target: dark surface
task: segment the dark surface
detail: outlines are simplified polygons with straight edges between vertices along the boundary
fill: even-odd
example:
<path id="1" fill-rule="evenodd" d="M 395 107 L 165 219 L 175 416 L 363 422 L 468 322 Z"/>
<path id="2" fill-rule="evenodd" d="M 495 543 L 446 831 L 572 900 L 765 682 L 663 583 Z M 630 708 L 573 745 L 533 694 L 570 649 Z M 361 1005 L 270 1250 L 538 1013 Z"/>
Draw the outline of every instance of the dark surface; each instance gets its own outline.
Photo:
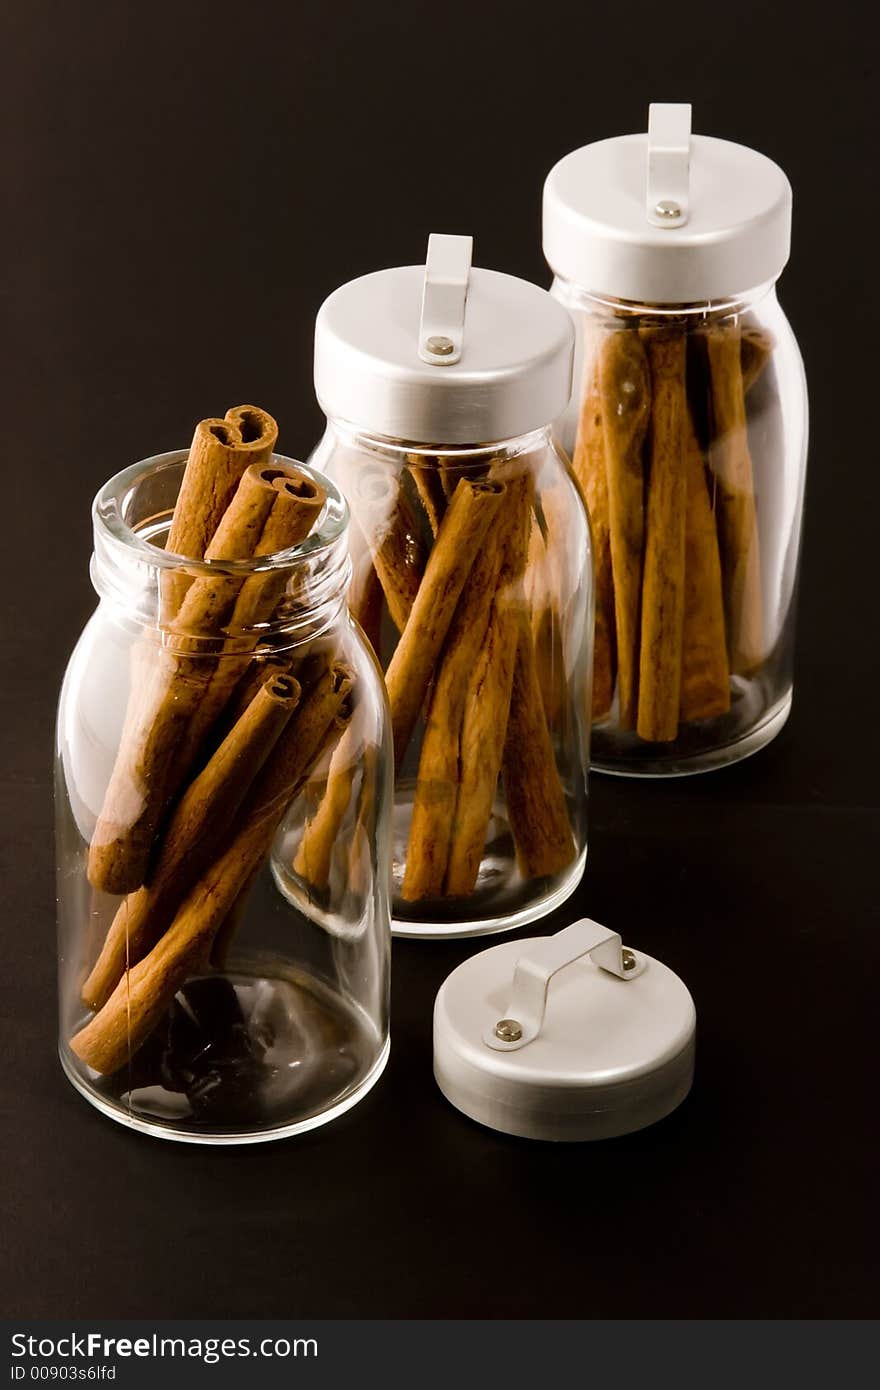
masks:
<path id="1" fill-rule="evenodd" d="M 652 5 L 393 3 L 58 5 L 19 0 L 4 7 L 2 264 L 6 273 L 2 703 L 2 926 L 3 1312 L 29 1316 L 851 1316 L 875 1313 L 877 918 L 877 470 L 872 186 L 873 50 L 858 34 L 859 7 Z M 56 1063 L 50 760 L 53 707 L 65 658 L 94 600 L 88 583 L 89 501 L 101 480 L 138 457 L 187 443 L 195 419 L 253 399 L 280 417 L 284 452 L 305 457 L 321 426 L 310 383 L 311 323 L 322 297 L 352 275 L 421 258 L 429 229 L 475 233 L 478 262 L 547 282 L 539 241 L 540 184 L 553 161 L 579 142 L 642 127 L 649 99 L 692 99 L 696 128 L 760 147 L 786 167 L 795 188 L 795 251 L 780 292 L 803 346 L 812 390 L 813 428 L 794 714 L 776 744 L 746 764 L 702 779 L 648 786 L 594 778 L 590 863 L 578 897 L 544 925 L 550 931 L 587 911 L 684 974 L 699 1008 L 697 1087 L 681 1111 L 651 1131 L 599 1146 L 545 1147 L 506 1139 L 467 1122 L 442 1101 L 431 1079 L 430 1009 L 438 983 L 477 944 L 395 945 L 392 1060 L 381 1086 L 347 1118 L 299 1141 L 233 1152 L 164 1145 L 129 1134 L 92 1111 L 66 1084 Z"/>

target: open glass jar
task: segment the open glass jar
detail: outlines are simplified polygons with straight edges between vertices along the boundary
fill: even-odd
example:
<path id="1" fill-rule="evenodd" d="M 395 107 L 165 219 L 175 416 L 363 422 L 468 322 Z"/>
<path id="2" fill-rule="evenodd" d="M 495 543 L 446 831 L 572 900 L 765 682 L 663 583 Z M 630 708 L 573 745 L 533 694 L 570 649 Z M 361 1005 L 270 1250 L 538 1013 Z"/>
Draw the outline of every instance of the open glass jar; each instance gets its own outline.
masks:
<path id="1" fill-rule="evenodd" d="M 72 654 L 62 689 L 57 730 L 57 825 L 61 1060 L 71 1082 L 99 1109 L 146 1132 L 188 1141 L 247 1142 L 289 1135 L 325 1122 L 353 1105 L 380 1076 L 388 1054 L 390 759 L 386 699 L 374 657 L 348 612 L 347 508 L 335 487 L 312 471 L 275 455 L 251 477 L 250 525 L 271 488 L 318 510 L 308 536 L 296 545 L 243 561 L 187 561 L 163 548 L 188 457 L 184 450 L 141 461 L 110 480 L 95 499 L 92 577 L 101 601 Z"/>
<path id="2" fill-rule="evenodd" d="M 774 289 L 789 250 L 791 193 L 783 172 L 762 155 L 727 142 L 690 135 L 690 107 L 653 106 L 649 134 L 599 142 L 570 154 L 551 171 L 545 187 L 544 249 L 555 275 L 552 292 L 570 311 L 577 327 L 576 392 L 558 429 L 590 514 L 596 576 L 593 698 L 593 766 L 614 773 L 672 775 L 700 771 L 737 760 L 765 745 L 781 728 L 790 709 L 796 588 L 807 447 L 807 399 L 801 356 Z"/>
<path id="3" fill-rule="evenodd" d="M 393 931 L 408 936 L 472 935 L 512 928 L 547 913 L 576 887 L 585 861 L 592 612 L 588 531 L 584 511 L 549 427 L 569 399 L 572 335 L 570 319 L 547 294 L 514 278 L 470 267 L 470 238 L 431 237 L 427 265 L 380 272 L 342 287 L 321 307 L 316 328 L 316 390 L 329 422 L 312 462 L 339 484 L 351 507 L 352 608 L 377 652 L 388 685 L 396 766 L 393 850 Z"/>

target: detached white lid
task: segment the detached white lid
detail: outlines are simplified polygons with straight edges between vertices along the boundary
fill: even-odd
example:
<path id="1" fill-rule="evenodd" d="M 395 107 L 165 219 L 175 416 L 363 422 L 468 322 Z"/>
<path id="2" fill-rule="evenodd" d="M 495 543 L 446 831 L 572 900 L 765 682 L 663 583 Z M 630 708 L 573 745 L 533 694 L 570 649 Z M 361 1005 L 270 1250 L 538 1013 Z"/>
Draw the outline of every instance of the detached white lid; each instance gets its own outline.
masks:
<path id="1" fill-rule="evenodd" d="M 453 1105 L 478 1122 L 508 1134 L 551 1140 L 589 1140 L 613 1137 L 643 1128 L 668 1115 L 689 1094 L 694 1066 L 695 1009 L 690 994 L 681 979 L 656 959 L 622 947 L 620 935 L 585 918 L 550 937 L 507 942 L 468 959 L 447 978 L 437 995 L 434 1013 L 434 1073 L 440 1089 Z"/>
<path id="2" fill-rule="evenodd" d="M 325 413 L 364 431 L 413 443 L 466 445 L 510 438 L 547 425 L 563 412 L 570 397 L 574 334 L 569 314 L 547 292 L 518 278 L 471 265 L 472 237 L 431 235 L 426 265 L 394 268 L 369 274 L 339 287 L 320 307 L 315 330 L 315 392 Z"/>
<path id="3" fill-rule="evenodd" d="M 776 279 L 789 259 L 792 193 L 786 175 L 772 160 L 748 147 L 691 132 L 691 107 L 687 104 L 652 104 L 649 111 L 649 132 L 603 140 L 574 151 L 556 163 L 545 181 L 543 207 L 543 251 L 554 274 L 596 294 L 648 303 L 694 303 L 727 298 Z"/>

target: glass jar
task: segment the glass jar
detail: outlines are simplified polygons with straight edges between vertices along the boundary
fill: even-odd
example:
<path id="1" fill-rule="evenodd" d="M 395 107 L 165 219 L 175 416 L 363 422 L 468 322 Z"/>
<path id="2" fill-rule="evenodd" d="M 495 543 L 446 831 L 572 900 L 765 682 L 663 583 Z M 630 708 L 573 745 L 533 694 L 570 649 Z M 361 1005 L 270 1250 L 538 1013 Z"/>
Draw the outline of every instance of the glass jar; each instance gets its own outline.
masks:
<path id="1" fill-rule="evenodd" d="M 690 107 L 653 106 L 649 134 L 600 142 L 568 156 L 550 173 L 545 190 L 545 252 L 556 274 L 551 292 L 571 313 L 577 329 L 576 392 L 558 428 L 590 515 L 596 573 L 592 743 L 594 768 L 617 773 L 675 775 L 710 769 L 753 753 L 777 734 L 790 712 L 796 589 L 807 448 L 807 398 L 801 355 L 776 295 L 775 280 L 788 256 L 791 193 L 783 172 L 761 155 L 726 142 L 690 135 Z"/>
<path id="2" fill-rule="evenodd" d="M 352 608 L 379 656 L 389 691 L 396 768 L 393 847 L 393 931 L 406 936 L 472 935 L 512 928 L 544 915 L 574 891 L 585 865 L 592 617 L 588 527 L 576 488 L 551 437 L 550 422 L 567 403 L 573 338 L 569 318 L 544 292 L 509 277 L 469 268 L 469 238 L 432 238 L 427 265 L 367 276 L 333 294 L 319 313 L 316 337 L 316 389 L 328 416 L 327 431 L 311 462 L 340 486 L 351 508 Z M 426 326 L 440 253 L 447 255 L 445 285 L 453 283 L 464 243 L 458 284 L 467 288 L 467 309 L 446 302 Z M 439 340 L 442 366 L 419 354 L 419 344 Z"/>
<path id="3" fill-rule="evenodd" d="M 242 561 L 186 561 L 163 549 L 188 456 L 180 450 L 135 464 L 109 481 L 95 500 L 92 578 L 101 600 L 68 662 L 58 715 L 56 780 L 61 1061 L 73 1085 L 101 1111 L 142 1131 L 187 1142 L 251 1142 L 294 1134 L 325 1122 L 354 1105 L 380 1076 L 388 1056 L 390 760 L 386 699 L 374 657 L 348 612 L 347 507 L 335 487 L 313 471 L 274 455 L 257 481 L 264 488 L 290 485 L 321 508 L 308 536 L 291 547 Z"/>

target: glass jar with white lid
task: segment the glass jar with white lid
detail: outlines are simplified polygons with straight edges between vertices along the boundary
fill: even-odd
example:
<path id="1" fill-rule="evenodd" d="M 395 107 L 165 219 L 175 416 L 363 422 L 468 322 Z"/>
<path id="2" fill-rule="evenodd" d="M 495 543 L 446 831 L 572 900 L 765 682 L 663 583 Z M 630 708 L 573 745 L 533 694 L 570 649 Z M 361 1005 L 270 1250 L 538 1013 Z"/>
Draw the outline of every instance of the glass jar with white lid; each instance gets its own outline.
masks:
<path id="1" fill-rule="evenodd" d="M 508 929 L 542 916 L 571 894 L 585 863 L 592 610 L 591 566 L 586 514 L 551 432 L 570 395 L 573 334 L 570 318 L 545 291 L 514 277 L 471 266 L 471 238 L 432 235 L 426 264 L 379 271 L 344 285 L 324 302 L 316 324 L 315 383 L 328 428 L 311 461 L 344 491 L 352 513 L 353 609 L 377 652 L 389 689 L 396 765 L 392 930 L 408 936 L 472 935 Z"/>
<path id="2" fill-rule="evenodd" d="M 570 312 L 578 330 L 574 396 L 558 430 L 590 514 L 596 574 L 596 612 L 593 691 L 593 767 L 604 771 L 642 775 L 679 775 L 724 765 L 758 750 L 779 732 L 790 709 L 797 578 L 807 450 L 807 395 L 801 355 L 775 290 L 790 246 L 791 188 L 781 168 L 754 150 L 691 132 L 689 105 L 652 105 L 649 132 L 604 140 L 570 153 L 551 170 L 544 189 L 544 251 L 555 277 L 550 291 Z"/>

